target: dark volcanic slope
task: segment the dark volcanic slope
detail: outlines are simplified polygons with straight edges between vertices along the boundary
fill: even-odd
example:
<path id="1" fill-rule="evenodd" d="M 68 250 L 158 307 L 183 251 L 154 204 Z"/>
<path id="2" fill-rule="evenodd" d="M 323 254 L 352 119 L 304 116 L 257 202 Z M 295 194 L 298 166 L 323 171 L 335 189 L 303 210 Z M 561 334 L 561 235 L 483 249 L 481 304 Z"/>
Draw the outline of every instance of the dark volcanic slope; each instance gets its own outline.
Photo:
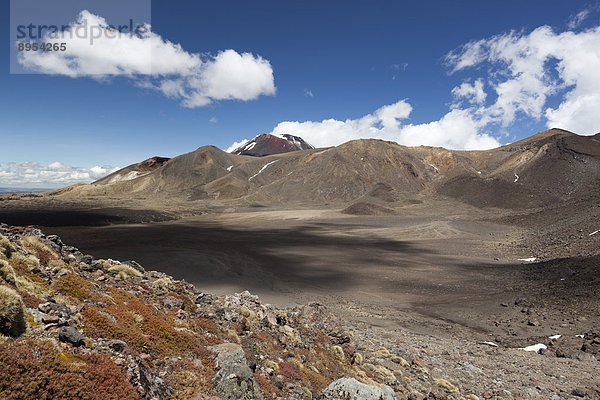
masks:
<path id="1" fill-rule="evenodd" d="M 279 136 L 268 134 L 262 134 L 247 142 L 235 150 L 231 152 L 232 154 L 253 156 L 260 157 L 277 154 L 287 153 L 293 151 L 314 149 L 315 148 L 300 137 L 286 134 Z"/>
<path id="2" fill-rule="evenodd" d="M 440 188 L 441 193 L 481 207 L 487 206 L 509 208 L 519 208 L 551 205 L 573 199 L 597 196 L 600 186 L 600 141 L 595 137 L 579 136 L 565 131 L 553 129 L 496 150 L 488 159 L 494 163 L 494 158 L 499 159 L 491 172 L 482 172 L 482 176 L 459 176 L 443 184 Z"/>
<path id="3" fill-rule="evenodd" d="M 157 165 L 155 169 L 128 180 L 108 177 L 92 185 L 80 186 L 62 193 L 66 196 L 107 196 L 129 198 L 167 199 L 171 201 L 184 201 L 205 199 L 224 200 L 241 200 L 247 203 L 321 205 L 325 202 L 350 206 L 358 202 L 364 203 L 352 208 L 352 214 L 364 209 L 369 213 L 385 213 L 399 203 L 413 202 L 418 197 L 445 196 L 479 207 L 494 207 L 515 209 L 537 207 L 577 199 L 598 197 L 600 188 L 600 142 L 597 136 L 585 137 L 557 129 L 537 134 L 525 140 L 488 151 L 455 151 L 431 147 L 407 147 L 379 140 L 355 140 L 333 148 L 298 151 L 257 158 L 226 153 L 212 146 L 204 147 Z M 377 197 L 385 192 L 387 200 Z M 131 170 L 125 174 L 139 173 Z"/>

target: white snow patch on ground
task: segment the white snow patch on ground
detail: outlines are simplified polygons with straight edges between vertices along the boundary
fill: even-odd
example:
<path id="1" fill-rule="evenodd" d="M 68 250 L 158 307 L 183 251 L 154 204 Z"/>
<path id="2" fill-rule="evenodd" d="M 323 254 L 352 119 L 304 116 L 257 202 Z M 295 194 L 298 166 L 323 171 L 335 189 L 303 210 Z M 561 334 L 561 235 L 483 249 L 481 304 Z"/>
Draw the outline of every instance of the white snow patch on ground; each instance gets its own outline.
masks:
<path id="1" fill-rule="evenodd" d="M 118 175 L 110 179 L 109 183 L 114 183 L 128 181 L 135 179 L 144 175 L 146 175 L 147 174 L 142 172 L 136 171 L 130 171 L 129 173 L 122 175 Z"/>
<path id="2" fill-rule="evenodd" d="M 559 334 L 556 335 L 550 336 L 547 338 L 551 340 L 556 340 L 561 338 L 563 336 Z"/>
<path id="3" fill-rule="evenodd" d="M 303 146 L 303 143 L 297 139 L 294 135 L 288 135 L 286 138 L 285 134 L 275 134 L 273 135 L 277 137 L 285 140 L 294 145 L 298 150 L 302 150 Z M 315 149 L 313 148 L 315 147 L 306 142 L 304 142 L 304 146 Z"/>
<path id="4" fill-rule="evenodd" d="M 524 258 L 518 259 L 518 261 L 529 262 L 534 262 L 539 258 L 533 257 L 529 257 L 531 258 Z"/>
<path id="5" fill-rule="evenodd" d="M 300 150 L 302 148 L 302 144 L 294 138 L 292 138 L 287 140 L 290 141 L 291 139 L 292 144 L 298 149 Z"/>
<path id="6" fill-rule="evenodd" d="M 516 174 L 513 175 L 515 176 L 514 183 L 518 182 L 519 178 L 520 177 Z"/>
<path id="7" fill-rule="evenodd" d="M 231 172 L 231 171 L 233 167 L 233 165 L 232 165 L 228 167 L 227 166 L 227 171 L 230 172 Z"/>
<path id="8" fill-rule="evenodd" d="M 544 344 L 539 343 L 534 345 L 533 345 L 518 349 L 529 352 L 539 352 L 539 350 L 543 349 L 547 349 L 547 346 Z"/>
<path id="9" fill-rule="evenodd" d="M 481 171 L 477 171 L 477 174 L 481 175 L 483 173 Z"/>
<path id="10" fill-rule="evenodd" d="M 276 160 L 271 162 L 270 162 L 265 165 L 255 174 L 249 178 L 249 182 L 251 180 L 260 174 L 269 166 L 279 161 L 280 160 Z"/>
<path id="11" fill-rule="evenodd" d="M 439 173 L 439 169 L 434 165 L 432 164 L 428 164 L 437 172 L 435 173 Z"/>
<path id="12" fill-rule="evenodd" d="M 499 347 L 498 344 L 497 344 L 493 342 L 487 341 L 482 342 L 480 343 L 483 344 L 493 347 Z"/>
<path id="13" fill-rule="evenodd" d="M 600 233 L 600 230 L 597 230 L 589 234 L 589 236 L 592 236 L 598 233 Z"/>
<path id="14" fill-rule="evenodd" d="M 254 148 L 256 144 L 256 142 L 252 142 L 250 143 L 244 147 L 245 152 L 246 151 L 250 150 Z"/>
<path id="15" fill-rule="evenodd" d="M 577 338 L 584 338 L 584 335 L 576 335 Z"/>

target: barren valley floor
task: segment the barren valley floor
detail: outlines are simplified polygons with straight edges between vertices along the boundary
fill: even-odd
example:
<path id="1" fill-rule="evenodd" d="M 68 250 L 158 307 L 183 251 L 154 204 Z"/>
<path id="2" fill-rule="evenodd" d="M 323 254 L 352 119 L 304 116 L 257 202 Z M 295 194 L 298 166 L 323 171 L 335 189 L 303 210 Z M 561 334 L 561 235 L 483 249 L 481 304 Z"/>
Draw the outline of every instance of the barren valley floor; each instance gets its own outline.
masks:
<path id="1" fill-rule="evenodd" d="M 482 220 L 486 214 L 429 212 L 413 207 L 404 216 L 347 216 L 331 210 L 274 210 L 207 215 L 147 224 L 120 224 L 105 226 L 43 226 L 45 232 L 59 235 L 65 241 L 96 257 L 135 260 L 146 266 L 186 280 L 207 293 L 225 294 L 247 290 L 276 305 L 284 306 L 318 301 L 353 319 L 378 326 L 398 327 L 428 334 L 443 335 L 464 330 L 482 340 L 500 335 L 512 340 L 554 334 L 569 316 L 560 312 L 533 326 L 525 315 L 515 311 L 514 301 L 524 298 L 538 299 L 545 289 L 554 288 L 549 295 L 556 296 L 555 276 L 544 272 L 535 277 L 530 276 L 531 265 L 519 259 L 532 257 L 518 243 L 524 233 L 522 228 Z M 574 321 L 568 328 L 584 331 L 589 323 Z M 497 323 L 502 320 L 515 321 L 507 323 Z"/>

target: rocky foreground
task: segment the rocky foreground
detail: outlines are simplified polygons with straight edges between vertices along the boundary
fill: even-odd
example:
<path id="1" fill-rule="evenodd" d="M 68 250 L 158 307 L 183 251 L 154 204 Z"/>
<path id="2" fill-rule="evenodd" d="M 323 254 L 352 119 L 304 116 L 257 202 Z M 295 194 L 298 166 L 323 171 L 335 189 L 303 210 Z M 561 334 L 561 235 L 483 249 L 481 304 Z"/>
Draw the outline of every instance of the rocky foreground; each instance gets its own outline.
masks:
<path id="1" fill-rule="evenodd" d="M 470 337 L 470 331 L 441 321 L 435 331 L 454 331 L 452 335 L 429 336 L 412 333 L 401 328 L 379 328 L 339 318 L 317 303 L 291 309 L 279 309 L 264 303 L 248 292 L 222 297 L 201 293 L 192 285 L 155 271 L 147 271 L 136 262 L 97 259 L 63 243 L 58 236 L 46 236 L 37 229 L 0 225 L 0 393 L 2 399 L 317 399 L 325 400 L 454 399 L 600 399 L 597 358 L 600 354 L 600 332 L 589 330 L 579 335 L 534 338 L 545 346 L 528 353 L 501 338 L 484 341 Z M 537 310 L 532 303 L 527 310 Z M 378 315 L 364 315 L 372 320 Z"/>
<path id="2" fill-rule="evenodd" d="M 37 229 L 2 226 L 0 232 L 0 396 L 4 399 L 277 399 L 393 399 L 397 398 L 476 399 L 475 394 L 465 393 L 449 381 L 431 376 L 420 359 L 407 360 L 392 349 L 359 347 L 338 321 L 319 304 L 284 310 L 264 304 L 249 292 L 223 297 L 202 293 L 191 285 L 158 272 L 148 271 L 135 262 L 94 259 L 65 244 L 56 236 L 46 236 Z"/>

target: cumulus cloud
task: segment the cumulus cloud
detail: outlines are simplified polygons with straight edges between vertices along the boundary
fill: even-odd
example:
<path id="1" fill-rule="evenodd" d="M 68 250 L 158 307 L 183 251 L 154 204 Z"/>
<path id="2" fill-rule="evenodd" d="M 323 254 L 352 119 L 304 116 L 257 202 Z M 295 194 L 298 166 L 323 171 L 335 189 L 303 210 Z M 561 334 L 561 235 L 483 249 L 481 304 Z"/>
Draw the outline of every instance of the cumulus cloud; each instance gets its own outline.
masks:
<path id="1" fill-rule="evenodd" d="M 474 67 L 487 67 L 488 83 L 496 95 L 496 99 L 478 111 L 482 119 L 489 123 L 498 123 L 505 127 L 510 126 L 520 115 L 538 120 L 545 120 L 547 127 L 559 127 L 585 135 L 596 134 L 600 129 L 600 113 L 592 111 L 600 109 L 600 62 L 600 26 L 579 32 L 570 31 L 558 33 L 548 26 L 542 26 L 529 33 L 523 32 L 511 32 L 486 39 L 469 43 L 447 55 L 446 60 L 453 72 Z M 557 98 L 559 102 L 557 107 L 550 106 L 548 100 L 552 98 Z"/>
<path id="2" fill-rule="evenodd" d="M 232 143 L 225 151 L 228 152 L 232 152 L 250 140 L 248 139 L 243 139 L 243 140 Z"/>
<path id="3" fill-rule="evenodd" d="M 26 163 L 12 163 L 0 164 L 0 186 L 15 187 L 46 188 L 60 187 L 80 183 L 89 183 L 99 179 L 119 169 L 111 166 L 96 166 L 89 168 L 69 166 L 59 162 L 54 162 L 48 165 L 43 165 L 36 162 L 30 162 Z"/>
<path id="4" fill-rule="evenodd" d="M 412 106 L 404 99 L 393 104 L 382 107 L 372 113 L 356 119 L 339 120 L 334 119 L 300 122 L 287 121 L 278 124 L 271 133 L 276 135 L 289 134 L 299 136 L 315 146 L 322 147 L 339 145 L 350 140 L 368 138 L 388 140 L 411 146 L 424 145 L 437 146 L 455 149 L 487 149 L 499 146 L 499 142 L 491 136 L 480 132 L 483 127 L 475 113 L 475 109 L 455 109 L 450 111 L 439 120 L 423 124 L 416 124 L 404 123 L 409 117 L 412 111 Z"/>
<path id="5" fill-rule="evenodd" d="M 79 14 L 78 19 L 60 34 L 49 32 L 42 42 L 49 43 L 66 43 L 66 51 L 36 52 L 20 52 L 19 61 L 26 69 L 42 73 L 67 76 L 75 78 L 88 77 L 99 79 L 120 76 L 127 77 L 135 80 L 138 86 L 158 90 L 168 97 L 180 100 L 183 106 L 191 108 L 204 106 L 214 101 L 223 100 L 253 100 L 262 95 L 272 95 L 276 92 L 272 68 L 268 60 L 250 53 L 239 53 L 231 49 L 222 51 L 213 56 L 186 52 L 179 44 L 173 43 L 152 32 L 149 25 L 136 34 L 121 34 L 109 25 L 104 18 L 84 10 Z M 78 35 L 74 33 L 88 31 L 89 35 Z M 92 27 L 94 31 L 93 44 L 92 39 Z"/>
<path id="6" fill-rule="evenodd" d="M 484 89 L 484 84 L 482 79 L 477 79 L 474 83 L 464 82 L 459 86 L 457 86 L 452 89 L 452 93 L 455 98 L 458 102 L 465 100 L 472 104 L 481 104 L 485 102 L 487 95 Z"/>

